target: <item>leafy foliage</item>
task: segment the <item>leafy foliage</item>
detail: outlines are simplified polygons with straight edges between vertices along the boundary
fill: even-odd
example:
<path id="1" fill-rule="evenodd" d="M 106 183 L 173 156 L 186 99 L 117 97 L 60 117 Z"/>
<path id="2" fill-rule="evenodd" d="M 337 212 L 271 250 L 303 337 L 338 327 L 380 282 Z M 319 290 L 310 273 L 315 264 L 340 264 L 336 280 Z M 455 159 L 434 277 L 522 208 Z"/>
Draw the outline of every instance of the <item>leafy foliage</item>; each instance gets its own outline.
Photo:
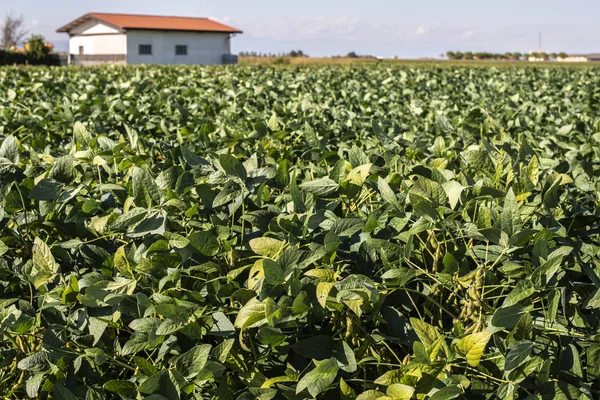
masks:
<path id="1" fill-rule="evenodd" d="M 600 393 L 600 319 L 599 206 L 600 80 L 597 69 L 374 67 L 227 68 L 171 67 L 60 69 L 0 69 L 0 217 L 0 392 L 15 398 L 310 399 L 597 398 Z"/>

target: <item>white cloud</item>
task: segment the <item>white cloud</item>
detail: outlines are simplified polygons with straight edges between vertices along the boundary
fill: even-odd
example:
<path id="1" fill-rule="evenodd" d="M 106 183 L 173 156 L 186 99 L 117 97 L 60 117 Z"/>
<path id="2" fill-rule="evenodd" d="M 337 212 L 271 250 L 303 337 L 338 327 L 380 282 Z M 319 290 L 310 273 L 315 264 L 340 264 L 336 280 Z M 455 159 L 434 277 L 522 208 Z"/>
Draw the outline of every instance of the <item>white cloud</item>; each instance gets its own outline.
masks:
<path id="1" fill-rule="evenodd" d="M 596 51 L 594 44 L 600 43 L 600 32 L 589 26 L 553 25 L 505 25 L 501 26 L 483 25 L 452 25 L 442 21 L 416 21 L 393 18 L 366 19 L 347 16 L 326 17 L 322 16 L 293 16 L 274 18 L 252 15 L 240 17 L 221 16 L 211 18 L 243 30 L 245 34 L 236 40 L 243 46 L 243 50 L 282 51 L 291 48 L 301 48 L 310 54 L 331 55 L 354 50 L 363 54 L 413 56 L 436 56 L 449 49 L 465 51 L 487 51 L 494 52 L 517 51 L 524 52 L 537 47 L 537 36 L 540 31 L 544 32 L 544 47 L 551 51 L 584 52 Z"/>
<path id="2" fill-rule="evenodd" d="M 39 20 L 32 20 L 30 24 L 32 25 L 30 26 L 37 26 L 41 23 L 40 22 Z"/>
<path id="3" fill-rule="evenodd" d="M 422 26 L 419 26 L 415 31 L 416 34 L 418 35 L 422 35 L 428 32 L 428 29 Z"/>

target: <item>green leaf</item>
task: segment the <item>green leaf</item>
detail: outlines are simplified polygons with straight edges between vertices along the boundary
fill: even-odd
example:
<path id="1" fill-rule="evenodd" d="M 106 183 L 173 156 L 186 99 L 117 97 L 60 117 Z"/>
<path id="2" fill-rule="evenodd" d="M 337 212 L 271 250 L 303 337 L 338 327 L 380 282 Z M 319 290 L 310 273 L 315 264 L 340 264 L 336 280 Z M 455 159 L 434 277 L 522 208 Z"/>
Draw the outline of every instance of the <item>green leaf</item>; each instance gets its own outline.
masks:
<path id="1" fill-rule="evenodd" d="M 532 296 L 536 291 L 533 284 L 530 280 L 521 280 L 517 282 L 515 287 L 506 297 L 503 304 L 503 307 L 507 307 L 515 305 L 520 302 Z"/>
<path id="2" fill-rule="evenodd" d="M 133 382 L 121 380 L 110 380 L 103 385 L 103 388 L 108 391 L 116 393 L 124 397 L 128 398 L 134 396 L 137 390 L 136 386 Z"/>
<path id="3" fill-rule="evenodd" d="M 92 135 L 87 131 L 86 127 L 80 121 L 74 123 L 73 128 L 73 138 L 76 144 L 81 145 L 88 145 L 92 139 Z"/>
<path id="4" fill-rule="evenodd" d="M 327 389 L 334 381 L 337 375 L 338 369 L 339 369 L 337 360 L 334 357 L 329 359 L 320 361 L 314 361 L 315 368 L 301 378 L 296 387 L 296 394 L 298 394 L 304 390 L 307 389 L 310 394 L 314 397 Z"/>
<path id="5" fill-rule="evenodd" d="M 51 169 L 48 176 L 50 179 L 67 184 L 71 183 L 74 177 L 74 161 L 72 155 L 66 155 L 55 160 L 54 164 Z"/>
<path id="6" fill-rule="evenodd" d="M 442 186 L 448 198 L 451 209 L 456 209 L 461 197 L 462 193 L 466 188 L 459 183 L 455 181 L 449 181 L 442 184 Z"/>
<path id="7" fill-rule="evenodd" d="M 329 297 L 331 290 L 335 287 L 336 283 L 334 282 L 326 282 L 322 281 L 317 284 L 316 290 L 316 294 L 317 300 L 322 307 L 326 307 L 327 301 Z"/>
<path id="8" fill-rule="evenodd" d="M 182 249 L 186 247 L 190 244 L 189 240 L 183 236 L 176 233 L 169 232 L 165 232 L 164 236 L 168 241 L 170 247 L 178 249 Z"/>
<path id="9" fill-rule="evenodd" d="M 88 327 L 90 335 L 92 335 L 94 339 L 92 343 L 95 346 L 101 339 L 105 331 L 109 324 L 104 319 L 93 317 L 89 317 L 89 323 Z"/>
<path id="10" fill-rule="evenodd" d="M 480 362 L 481 358 L 483 355 L 488 342 L 493 334 L 486 332 L 479 332 L 467 336 L 461 339 L 456 345 L 456 347 L 460 354 L 464 356 L 470 366 L 476 367 Z"/>
<path id="11" fill-rule="evenodd" d="M 333 353 L 335 345 L 335 342 L 331 336 L 325 335 L 316 335 L 300 341 L 292 345 L 292 350 L 297 354 L 305 358 L 320 360 L 333 357 Z"/>
<path id="12" fill-rule="evenodd" d="M 430 179 L 419 176 L 412 187 L 409 192 L 411 196 L 417 196 L 425 199 L 429 201 L 434 208 L 438 207 L 445 204 L 447 200 L 446 192 L 440 184 Z"/>
<path id="13" fill-rule="evenodd" d="M 530 313 L 525 313 L 521 318 L 509 335 L 506 340 L 508 345 L 511 346 L 513 341 L 519 341 L 529 339 L 532 337 L 533 331 L 533 320 Z"/>
<path id="14" fill-rule="evenodd" d="M 131 226 L 127 233 L 127 236 L 134 238 L 140 237 L 153 234 L 157 235 L 161 235 L 165 232 L 166 228 L 166 221 L 167 219 L 165 211 L 155 211 L 147 214 L 144 219 L 137 224 L 133 226 Z"/>
<path id="15" fill-rule="evenodd" d="M 235 339 L 227 339 L 213 349 L 211 356 L 212 358 L 217 360 L 222 363 L 226 362 L 235 342 Z"/>
<path id="16" fill-rule="evenodd" d="M 321 178 L 315 180 L 303 183 L 299 185 L 299 188 L 315 195 L 325 197 L 331 195 L 338 190 L 338 184 L 330 178 Z"/>
<path id="17" fill-rule="evenodd" d="M 374 383 L 378 385 L 387 386 L 398 383 L 401 383 L 402 379 L 404 375 L 404 371 L 397 369 L 399 370 L 391 370 L 386 372 L 382 375 L 377 378 Z"/>
<path id="18" fill-rule="evenodd" d="M 26 382 L 26 391 L 27 395 L 31 398 L 36 398 L 38 395 L 41 386 L 44 381 L 45 377 L 45 372 L 41 372 L 32 375 Z"/>
<path id="19" fill-rule="evenodd" d="M 15 137 L 13 135 L 9 135 L 4 139 L 0 148 L 0 158 L 6 159 L 10 161 L 14 164 L 18 164 L 19 160 L 19 153 L 18 148 Z"/>
<path id="20" fill-rule="evenodd" d="M 447 386 L 435 392 L 428 400 L 448 400 L 457 398 L 463 394 L 463 390 L 457 386 Z"/>
<path id="21" fill-rule="evenodd" d="M 413 269 L 400 267 L 400 268 L 391 269 L 385 272 L 381 277 L 384 280 L 389 281 L 388 285 L 403 287 L 409 282 L 416 276 L 416 271 Z"/>
<path id="22" fill-rule="evenodd" d="M 250 247 L 255 253 L 266 257 L 275 258 L 284 250 L 285 242 L 273 238 L 265 237 L 261 237 L 252 239 L 248 242 Z"/>
<path id="23" fill-rule="evenodd" d="M 533 342 L 526 340 L 518 343 L 512 348 L 506 356 L 505 364 L 504 367 L 505 371 L 510 371 L 520 366 L 527 358 L 530 354 L 531 350 L 533 347 Z"/>
<path id="24" fill-rule="evenodd" d="M 219 162 L 221 166 L 227 175 L 237 178 L 243 182 L 245 182 L 247 178 L 247 173 L 245 168 L 241 162 L 235 157 L 229 154 L 223 154 L 219 156 Z"/>
<path id="25" fill-rule="evenodd" d="M 437 329 L 431 325 L 419 319 L 415 318 L 410 318 L 410 323 L 422 343 L 427 347 L 431 346 L 441 335 Z"/>
<path id="26" fill-rule="evenodd" d="M 34 238 L 33 259 L 33 264 L 37 271 L 34 276 L 34 287 L 37 289 L 44 285 L 54 278 L 58 270 L 58 266 L 50 249 L 45 242 L 44 242 L 38 237 Z"/>
<path id="27" fill-rule="evenodd" d="M 343 400 L 355 400 L 357 396 L 356 397 L 356 392 L 354 391 L 352 387 L 349 386 L 343 378 L 340 378 L 340 399 Z"/>
<path id="28" fill-rule="evenodd" d="M 234 323 L 235 327 L 240 329 L 243 331 L 249 327 L 258 326 L 266 322 L 266 316 L 265 312 L 266 308 L 265 304 L 261 302 L 256 298 L 252 298 L 241 308 L 238 314 Z"/>
<path id="29" fill-rule="evenodd" d="M 56 181 L 52 179 L 43 179 L 38 182 L 38 184 L 31 190 L 30 195 L 31 199 L 39 201 L 50 201 L 57 200 L 59 192 L 64 185 L 60 182 Z"/>
<path id="30" fill-rule="evenodd" d="M 68 389 L 65 386 L 60 383 L 56 383 L 54 386 L 53 395 L 53 399 L 58 400 L 78 400 L 78 398 Z"/>
<path id="31" fill-rule="evenodd" d="M 407 385 L 397 383 L 399 384 L 393 384 L 387 387 L 386 394 L 389 397 L 395 400 L 411 400 L 415 392 L 415 388 Z"/>
<path id="32" fill-rule="evenodd" d="M 43 350 L 32 354 L 24 358 L 18 362 L 17 366 L 20 370 L 33 371 L 41 371 L 47 367 L 48 359 L 48 353 Z"/>
<path id="33" fill-rule="evenodd" d="M 170 400 L 180 398 L 180 391 L 179 382 L 175 373 L 170 370 L 163 370 L 143 381 L 138 388 L 139 392 L 145 394 L 159 394 Z M 183 379 L 180 375 L 180 379 L 183 380 Z"/>
<path id="34" fill-rule="evenodd" d="M 362 393 L 356 397 L 356 400 L 375 400 L 383 398 L 385 398 L 385 394 L 376 390 L 369 390 Z"/>
<path id="35" fill-rule="evenodd" d="M 275 132 L 280 130 L 280 128 L 276 113 L 272 113 L 272 114 L 267 124 L 268 128 L 272 131 Z"/>
<path id="36" fill-rule="evenodd" d="M 509 383 L 505 382 L 498 387 L 498 389 L 497 393 L 499 398 L 508 400 L 512 400 L 514 399 L 516 387 L 513 383 Z"/>
<path id="37" fill-rule="evenodd" d="M 396 195 L 389 185 L 386 180 L 381 177 L 378 177 L 378 189 L 382 197 L 387 203 L 391 205 L 398 210 L 400 210 L 400 204 Z"/>
<path id="38" fill-rule="evenodd" d="M 155 366 L 149 361 L 144 358 L 137 356 L 133 356 L 132 359 L 133 360 L 136 367 L 146 375 L 149 376 L 156 374 L 158 372 Z"/>
<path id="39" fill-rule="evenodd" d="M 499 328 L 509 329 L 513 329 L 522 317 L 526 312 L 521 305 L 516 304 L 512 306 L 499 308 L 495 311 L 491 321 L 492 325 Z"/>
<path id="40" fill-rule="evenodd" d="M 342 340 L 343 341 L 337 341 L 333 355 L 338 362 L 341 369 L 346 372 L 351 373 L 356 372 L 358 367 L 354 352 L 350 346 L 346 342 Z"/>
<path id="41" fill-rule="evenodd" d="M 9 247 L 3 242 L 5 241 L 0 240 L 0 256 L 1 256 L 5 254 L 9 251 Z"/>
<path id="42" fill-rule="evenodd" d="M 285 277 L 283 271 L 276 261 L 268 259 L 263 259 L 263 267 L 265 282 L 273 286 L 281 284 L 285 282 Z"/>
<path id="43" fill-rule="evenodd" d="M 584 307 L 588 309 L 600 309 L 600 289 L 598 289 L 584 302 Z"/>
<path id="44" fill-rule="evenodd" d="M 178 319 L 165 318 L 162 322 L 156 329 L 155 334 L 161 336 L 165 336 L 170 335 L 179 331 L 187 324 L 183 321 Z"/>
<path id="45" fill-rule="evenodd" d="M 517 233 L 521 230 L 521 221 L 520 212 L 516 198 L 511 187 L 508 191 L 504 200 L 504 203 L 501 215 L 502 230 L 510 236 L 511 236 Z"/>
<path id="46" fill-rule="evenodd" d="M 235 332 L 235 328 L 228 317 L 224 313 L 219 311 L 220 312 L 215 312 L 212 316 L 214 324 L 208 334 L 216 336 L 232 336 Z"/>
<path id="47" fill-rule="evenodd" d="M 145 218 L 148 214 L 148 210 L 141 208 L 134 208 L 116 218 L 111 225 L 111 229 L 116 230 L 120 230 L 134 226 Z"/>
<path id="48" fill-rule="evenodd" d="M 33 262 L 35 267 L 43 271 L 46 271 L 52 273 L 56 273 L 58 270 L 58 265 L 55 260 L 50 249 L 47 244 L 38 237 L 34 238 L 33 258 Z"/>
<path id="49" fill-rule="evenodd" d="M 152 207 L 153 204 L 158 205 L 161 201 L 160 190 L 155 181 L 146 170 L 135 166 L 132 176 L 132 184 L 134 199 L 137 206 L 148 208 Z"/>
<path id="50" fill-rule="evenodd" d="M 596 380 L 600 378 L 600 343 L 593 343 L 588 347 L 587 352 L 587 365 L 588 367 L 587 372 L 591 379 L 596 379 Z"/>
<path id="51" fill-rule="evenodd" d="M 192 248 L 193 248 L 202 254 L 206 256 L 214 256 L 218 254 L 220 250 L 220 245 L 218 240 L 211 232 L 205 231 L 200 231 L 193 233 L 187 237 Z"/>
<path id="52" fill-rule="evenodd" d="M 367 163 L 362 165 L 358 166 L 350 171 L 344 180 L 345 181 L 357 186 L 362 186 L 368 177 L 370 170 L 372 166 L 372 163 Z"/>
<path id="53" fill-rule="evenodd" d="M 256 337 L 263 345 L 272 347 L 276 347 L 280 346 L 284 344 L 286 339 L 287 339 L 287 335 L 283 334 L 280 329 L 269 326 L 264 326 L 260 328 L 260 329 Z"/>
<path id="54" fill-rule="evenodd" d="M 542 366 L 542 361 L 540 357 L 533 357 L 520 365 L 516 368 L 510 371 L 506 371 L 506 379 L 516 384 L 519 384 L 532 374 L 539 371 Z"/>
<path id="55" fill-rule="evenodd" d="M 541 396 L 541 400 L 558 400 L 587 399 L 590 397 L 584 395 L 581 390 L 577 387 L 571 384 L 564 381 L 553 381 L 547 383 L 538 389 L 538 392 Z"/>
<path id="56" fill-rule="evenodd" d="M 204 367 L 208 360 L 212 346 L 209 344 L 205 344 L 196 346 L 187 352 L 177 357 L 174 362 L 175 368 L 187 379 L 193 379 Z"/>

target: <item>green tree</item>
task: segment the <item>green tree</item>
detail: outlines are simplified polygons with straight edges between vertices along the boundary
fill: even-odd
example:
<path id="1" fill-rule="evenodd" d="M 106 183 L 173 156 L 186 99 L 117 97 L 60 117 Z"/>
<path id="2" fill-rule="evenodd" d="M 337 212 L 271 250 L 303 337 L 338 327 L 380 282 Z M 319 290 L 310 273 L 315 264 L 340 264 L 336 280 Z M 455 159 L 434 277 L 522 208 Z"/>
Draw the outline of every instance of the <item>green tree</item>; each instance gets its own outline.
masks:
<path id="1" fill-rule="evenodd" d="M 464 59 L 469 60 L 473 60 L 474 56 L 473 52 L 469 51 L 468 51 L 464 53 Z"/>
<path id="2" fill-rule="evenodd" d="M 568 57 L 568 54 L 564 52 L 560 52 L 559 54 L 558 52 L 558 57 L 560 58 L 564 58 L 563 59 Z"/>
<path id="3" fill-rule="evenodd" d="M 32 35 L 28 42 L 26 43 L 25 47 L 26 53 L 30 60 L 35 64 L 39 64 L 45 62 L 50 52 L 50 47 L 46 46 L 44 38 L 42 35 Z"/>
<path id="4" fill-rule="evenodd" d="M 455 53 L 452 51 L 447 51 L 446 54 L 447 58 L 453 60 L 451 59 L 455 59 Z"/>

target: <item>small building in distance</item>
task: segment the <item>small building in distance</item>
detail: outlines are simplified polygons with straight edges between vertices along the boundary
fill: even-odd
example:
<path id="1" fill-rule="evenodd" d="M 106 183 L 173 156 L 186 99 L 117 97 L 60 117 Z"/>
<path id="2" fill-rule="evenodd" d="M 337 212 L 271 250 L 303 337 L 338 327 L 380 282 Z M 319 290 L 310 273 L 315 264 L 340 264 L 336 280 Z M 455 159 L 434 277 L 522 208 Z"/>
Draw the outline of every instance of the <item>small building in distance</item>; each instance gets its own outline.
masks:
<path id="1" fill-rule="evenodd" d="M 570 54 L 566 57 L 562 57 L 557 58 L 558 63 L 559 62 L 600 62 L 600 53 L 595 53 L 597 54 Z"/>
<path id="2" fill-rule="evenodd" d="M 69 34 L 69 45 L 70 63 L 74 65 L 91 65 L 112 63 L 121 64 L 199 64 L 208 65 L 237 63 L 237 56 L 231 54 L 231 38 L 242 31 L 207 18 L 178 17 L 99 13 L 89 13 L 82 16 L 57 30 Z"/>
<path id="3" fill-rule="evenodd" d="M 540 57 L 536 55 L 529 55 L 528 57 L 528 61 L 531 62 L 542 62 L 547 60 L 542 57 Z"/>

